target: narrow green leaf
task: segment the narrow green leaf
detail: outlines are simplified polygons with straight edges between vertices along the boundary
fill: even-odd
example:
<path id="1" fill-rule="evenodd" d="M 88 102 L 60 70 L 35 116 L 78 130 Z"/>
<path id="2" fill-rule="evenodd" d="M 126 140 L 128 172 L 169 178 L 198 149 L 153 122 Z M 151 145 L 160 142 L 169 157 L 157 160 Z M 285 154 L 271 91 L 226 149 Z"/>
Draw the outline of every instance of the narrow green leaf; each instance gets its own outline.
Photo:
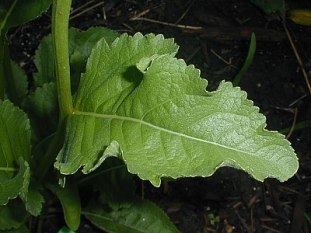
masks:
<path id="1" fill-rule="evenodd" d="M 161 232 L 166 233 L 175 233 L 179 232 L 166 215 L 161 209 L 151 202 L 146 200 L 138 200 L 133 202 L 131 206 L 126 208 L 121 208 L 117 210 L 108 211 L 98 205 L 89 207 L 89 208 L 82 212 L 86 218 L 90 220 L 94 225 L 101 229 L 110 233 L 157 233 Z"/>
<path id="2" fill-rule="evenodd" d="M 238 86 L 240 83 L 243 77 L 249 68 L 250 66 L 253 62 L 254 57 L 256 50 L 256 38 L 255 33 L 252 33 L 251 38 L 251 39 L 247 56 L 244 63 L 242 67 L 238 73 L 235 77 L 233 81 L 233 85 L 236 86 Z"/>
<path id="3" fill-rule="evenodd" d="M 71 182 L 67 182 L 66 186 L 63 188 L 57 185 L 48 185 L 48 188 L 57 196 L 61 203 L 65 220 L 66 223 L 69 228 L 74 231 L 77 230 L 80 224 L 81 207 L 79 194 L 77 186 Z"/>
<path id="4" fill-rule="evenodd" d="M 136 34 L 132 37 L 124 35 L 114 41 L 110 47 L 104 40 L 100 41 L 88 60 L 87 69 L 75 98 L 74 112 L 68 119 L 64 146 L 57 157 L 55 166 L 63 174 L 72 174 L 82 167 L 82 172 L 87 173 L 93 170 L 94 165 L 100 160 L 106 147 L 113 141 L 118 142 L 122 152 L 121 156 L 127 165 L 129 171 L 146 180 L 150 180 L 153 185 L 159 186 L 161 177 L 210 176 L 221 166 L 230 166 L 244 170 L 260 181 L 268 177 L 273 177 L 283 181 L 288 179 L 297 171 L 298 163 L 296 156 L 288 141 L 279 133 L 266 131 L 265 118 L 246 97 L 246 93 L 226 82 L 222 82 L 215 92 L 206 92 L 206 80 L 200 79 L 200 72 L 192 66 L 187 66 L 184 61 L 173 58 L 177 47 L 172 40 L 166 40 L 161 36 Z M 141 66 L 145 69 L 143 73 L 135 66 L 150 57 L 150 64 Z"/>

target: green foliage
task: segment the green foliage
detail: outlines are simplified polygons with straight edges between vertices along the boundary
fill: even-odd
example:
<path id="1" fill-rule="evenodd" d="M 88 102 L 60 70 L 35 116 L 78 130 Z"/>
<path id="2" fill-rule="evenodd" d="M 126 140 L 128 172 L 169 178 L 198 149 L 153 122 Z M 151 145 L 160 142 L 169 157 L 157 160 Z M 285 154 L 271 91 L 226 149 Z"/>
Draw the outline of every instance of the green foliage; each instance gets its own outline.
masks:
<path id="1" fill-rule="evenodd" d="M 30 170 L 28 162 L 30 159 L 30 127 L 29 122 L 26 116 L 23 112 L 8 101 L 0 101 L 0 139 L 1 143 L 0 158 L 0 205 L 5 205 L 11 199 L 15 198 L 19 195 L 25 196 L 27 194 L 30 177 Z"/>
<path id="2" fill-rule="evenodd" d="M 18 199 L 14 199 L 4 206 L 0 206 L 0 230 L 18 229 L 19 228 L 26 222 L 26 219 L 28 215 L 26 211 L 22 202 Z"/>
<path id="3" fill-rule="evenodd" d="M 218 89 L 211 93 L 206 92 L 206 81 L 199 77 L 199 71 L 192 66 L 187 66 L 184 61 L 173 58 L 177 47 L 171 40 L 166 40 L 161 36 L 135 34 L 132 38 L 124 34 L 109 47 L 105 41 L 100 41 L 89 58 L 87 69 L 74 103 L 74 113 L 69 116 L 64 147 L 58 155 L 56 166 L 62 174 L 74 174 L 82 165 L 84 174 L 92 171 L 111 142 L 115 141 L 119 143 L 122 153 L 112 154 L 124 160 L 130 172 L 136 174 L 143 179 L 149 180 L 156 186 L 160 186 L 160 177 L 209 176 L 218 168 L 225 165 L 243 169 L 260 181 L 269 176 L 284 181 L 293 175 L 297 168 L 297 160 L 291 147 L 281 134 L 265 130 L 265 119 L 246 97 L 246 93 L 226 82 L 221 83 Z M 141 60 L 152 56 L 151 61 Z M 168 157 L 171 163 L 165 162 Z"/>
<path id="4" fill-rule="evenodd" d="M 271 176 L 285 182 L 298 170 L 298 160 L 288 141 L 279 133 L 265 130 L 265 118 L 241 90 L 230 83 L 222 81 L 216 91 L 206 92 L 207 81 L 201 78 L 199 70 L 175 57 L 178 47 L 172 39 L 166 39 L 161 35 L 143 35 L 138 33 L 133 36 L 121 35 L 111 30 L 98 27 L 83 32 L 76 29 L 69 29 L 69 47 L 64 60 L 70 65 L 71 79 L 65 75 L 60 76 L 52 61 L 56 57 L 62 55 L 62 51 L 55 49 L 55 43 L 63 43 L 48 35 L 42 40 L 33 59 L 37 69 L 33 76 L 34 82 L 28 83 L 24 71 L 0 50 L 0 94 L 0 134 L 0 231 L 13 232 L 27 232 L 26 224 L 32 216 L 38 216 L 49 211 L 49 206 L 61 206 L 66 224 L 71 230 L 78 230 L 82 214 L 99 228 L 109 232 L 179 232 L 161 209 L 148 201 L 139 199 L 136 194 L 135 179 L 149 180 L 154 186 L 159 186 L 162 178 L 174 178 L 200 176 L 211 176 L 220 166 L 231 166 L 245 171 L 260 181 Z M 49 6 L 50 1 L 5 1 L 0 2 L 0 30 L 23 23 L 36 17 Z M 63 100 L 59 96 L 73 96 L 73 110 L 64 114 L 60 106 Z M 71 82 L 71 88 L 61 89 L 63 80 Z M 69 0 L 55 0 L 59 8 Z M 56 21 L 62 30 L 68 23 Z M 2 78 L 5 78 L 5 96 L 3 92 Z M 69 68 L 62 74 L 69 74 Z M 55 32 L 55 20 L 52 26 Z"/>
<path id="5" fill-rule="evenodd" d="M 286 5 L 284 0 L 272 0 L 274 1 L 266 0 L 250 0 L 252 3 L 258 7 L 264 12 L 269 15 L 274 14 L 278 14 L 284 18 L 286 11 Z"/>
<path id="6" fill-rule="evenodd" d="M 58 185 L 48 185 L 49 189 L 55 194 L 60 201 L 62 207 L 65 220 L 68 227 L 73 230 L 77 230 L 79 226 L 80 222 L 81 209 L 79 193 L 78 194 L 78 189 L 76 184 L 70 182 L 69 181 L 67 186 L 63 188 Z"/>
<path id="7" fill-rule="evenodd" d="M 103 206 L 94 205 L 83 211 L 84 216 L 92 222 L 97 227 L 108 232 L 119 233 L 156 233 L 160 232 L 171 233 L 175 233 L 179 232 L 173 224 L 169 220 L 167 216 L 154 204 L 149 201 L 145 200 L 137 200 L 132 202 L 131 206 L 122 208 L 115 210 L 108 210 Z"/>
<path id="8" fill-rule="evenodd" d="M 0 5 L 0 33 L 3 28 L 4 28 L 4 32 L 5 31 L 11 27 L 25 23 L 35 18 L 48 9 L 52 1 L 53 0 L 1 0 Z"/>

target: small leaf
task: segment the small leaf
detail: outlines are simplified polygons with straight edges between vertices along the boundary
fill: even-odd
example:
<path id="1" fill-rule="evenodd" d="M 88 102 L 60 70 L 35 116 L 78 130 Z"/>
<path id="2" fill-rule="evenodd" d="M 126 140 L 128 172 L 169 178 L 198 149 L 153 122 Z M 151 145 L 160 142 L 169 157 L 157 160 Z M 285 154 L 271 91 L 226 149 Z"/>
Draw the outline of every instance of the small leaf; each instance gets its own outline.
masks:
<path id="1" fill-rule="evenodd" d="M 38 190 L 38 188 L 31 183 L 26 194 L 20 195 L 21 199 L 24 201 L 26 209 L 30 214 L 34 216 L 38 216 L 41 212 L 43 203 L 44 203 L 44 199 L 42 195 Z"/>
<path id="2" fill-rule="evenodd" d="M 287 180 L 297 171 L 298 163 L 296 156 L 288 141 L 279 133 L 266 131 L 265 118 L 246 97 L 246 93 L 226 82 L 222 82 L 216 91 L 206 92 L 206 80 L 200 79 L 200 71 L 191 66 L 187 66 L 184 61 L 173 58 L 177 47 L 172 40 L 166 40 L 161 36 L 136 34 L 132 37 L 124 35 L 114 41 L 110 47 L 104 40 L 100 41 L 88 60 L 87 69 L 75 98 L 73 115 L 69 116 L 64 145 L 57 157 L 55 166 L 63 174 L 74 174 L 81 166 L 84 173 L 90 172 L 111 141 L 116 141 L 120 146 L 123 158 L 130 172 L 151 183 L 156 186 L 160 185 L 161 177 L 174 177 L 211 176 L 220 166 L 230 166 L 244 170 L 260 181 L 268 177 L 273 177 L 283 181 Z M 163 55 L 155 58 L 143 73 L 135 67 L 141 60 L 155 55 Z"/>
<path id="3" fill-rule="evenodd" d="M 0 206 L 0 230 L 8 230 L 13 228 L 16 229 L 22 226 L 28 216 L 23 204 L 20 199 L 16 199 L 11 201 L 6 205 L 4 206 Z"/>
<path id="4" fill-rule="evenodd" d="M 27 98 L 26 102 L 28 107 L 32 106 L 32 112 L 36 114 L 38 117 L 45 118 L 53 118 L 57 117 L 58 113 L 57 110 L 58 106 L 57 103 L 57 99 L 56 88 L 54 83 L 47 83 L 43 85 L 43 86 L 36 89 L 35 92 L 31 93 Z"/>
<path id="5" fill-rule="evenodd" d="M 67 225 L 71 230 L 77 230 L 80 224 L 81 207 L 79 193 L 76 185 L 70 182 L 67 182 L 66 186 L 63 188 L 58 185 L 48 185 L 48 187 L 58 198 L 59 199 L 63 209 L 64 218 Z"/>
<path id="6" fill-rule="evenodd" d="M 138 200 L 133 202 L 131 206 L 126 208 L 121 208 L 117 210 L 106 211 L 98 205 L 90 207 L 85 211 L 83 213 L 87 219 L 88 219 L 96 226 L 101 229 L 110 233 L 175 233 L 179 232 L 166 215 L 161 209 L 151 202 L 146 200 Z"/>
<path id="7" fill-rule="evenodd" d="M 55 80 L 54 75 L 54 54 L 52 44 L 52 40 L 51 35 L 49 35 L 44 37 L 41 41 L 35 54 L 34 63 L 37 69 L 37 71 L 34 75 L 35 87 L 39 87 L 43 86 L 43 84 L 56 81 Z"/>

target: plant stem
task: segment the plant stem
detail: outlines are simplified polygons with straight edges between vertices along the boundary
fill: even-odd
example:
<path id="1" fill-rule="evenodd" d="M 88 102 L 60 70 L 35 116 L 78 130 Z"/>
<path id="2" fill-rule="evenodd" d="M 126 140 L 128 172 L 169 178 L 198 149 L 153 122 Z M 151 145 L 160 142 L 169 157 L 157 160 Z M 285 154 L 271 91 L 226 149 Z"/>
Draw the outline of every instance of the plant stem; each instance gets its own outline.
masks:
<path id="1" fill-rule="evenodd" d="M 4 36 L 1 35 L 1 31 L 0 33 L 0 99 L 4 99 L 5 88 L 4 77 L 5 79 L 4 74 Z"/>
<path id="2" fill-rule="evenodd" d="M 52 21 L 52 34 L 55 60 L 54 61 L 55 65 L 56 81 L 60 113 L 60 121 L 63 121 L 66 117 L 72 113 L 72 101 L 70 79 L 70 67 L 69 63 L 68 40 L 68 27 L 70 11 L 71 4 L 71 0 L 54 0 L 53 4 Z"/>
<path id="3" fill-rule="evenodd" d="M 66 118 L 73 112 L 73 108 L 71 92 L 70 75 L 69 55 L 68 48 L 68 29 L 70 10 L 71 4 L 71 0 L 53 0 L 52 21 L 52 34 L 54 54 L 54 58 L 56 81 L 58 99 L 59 105 L 60 115 L 58 127 L 56 134 L 49 146 L 44 158 L 39 165 L 37 169 L 38 180 L 43 180 L 49 169 L 53 163 L 57 154 L 61 147 L 63 141 Z"/>

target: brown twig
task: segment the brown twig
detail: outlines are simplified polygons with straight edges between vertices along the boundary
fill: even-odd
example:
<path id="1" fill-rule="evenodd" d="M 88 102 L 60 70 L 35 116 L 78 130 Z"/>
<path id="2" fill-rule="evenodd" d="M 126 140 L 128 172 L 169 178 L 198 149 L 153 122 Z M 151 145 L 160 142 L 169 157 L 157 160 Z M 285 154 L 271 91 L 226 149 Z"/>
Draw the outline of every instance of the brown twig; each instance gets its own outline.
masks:
<path id="1" fill-rule="evenodd" d="M 287 140 L 292 134 L 295 128 L 297 117 L 298 113 L 298 109 L 296 107 L 294 110 L 294 116 L 292 124 L 289 132 L 286 137 Z"/>
<path id="2" fill-rule="evenodd" d="M 195 1 L 192 0 L 192 2 L 191 0 L 189 5 L 185 11 L 175 23 L 176 24 L 177 24 L 184 18 L 191 8 Z"/>
<path id="3" fill-rule="evenodd" d="M 290 43 L 290 44 L 295 56 L 298 63 L 298 65 L 299 65 L 305 80 L 309 93 L 311 94 L 311 87 L 309 79 L 307 74 L 304 68 L 304 66 L 299 54 L 294 43 L 291 35 L 286 25 L 286 23 L 284 19 L 282 24 L 285 32 Z"/>
<path id="4" fill-rule="evenodd" d="M 106 2 L 100 2 L 96 4 L 91 6 L 88 8 L 87 8 L 84 10 L 76 14 L 71 16 L 70 19 L 71 20 L 80 16 L 93 9 L 104 4 Z"/>
<path id="5" fill-rule="evenodd" d="M 185 59 L 186 64 L 187 63 L 191 60 L 192 60 L 192 59 L 201 49 L 202 48 L 198 47 Z"/>
<path id="6" fill-rule="evenodd" d="M 71 15 L 73 15 L 77 12 L 86 7 L 95 2 L 97 0 L 92 0 L 90 1 L 89 1 L 84 4 L 80 6 L 75 9 L 74 8 L 71 12 Z"/>
<path id="7" fill-rule="evenodd" d="M 282 233 L 282 232 L 273 228 L 269 227 L 265 225 L 261 225 L 262 228 L 270 231 L 276 233 Z"/>
<path id="8" fill-rule="evenodd" d="M 202 30 L 203 28 L 199 26 L 194 26 L 178 24 L 170 23 L 156 20 L 142 17 L 133 17 L 129 20 L 134 21 L 144 21 L 158 24 L 162 25 L 167 26 L 178 28 L 186 30 Z"/>
<path id="9" fill-rule="evenodd" d="M 226 64 L 232 67 L 233 68 L 238 70 L 238 68 L 232 64 L 231 58 L 229 58 L 229 61 L 226 60 L 218 54 L 212 49 L 210 49 L 210 52 L 213 54 L 220 60 Z"/>

